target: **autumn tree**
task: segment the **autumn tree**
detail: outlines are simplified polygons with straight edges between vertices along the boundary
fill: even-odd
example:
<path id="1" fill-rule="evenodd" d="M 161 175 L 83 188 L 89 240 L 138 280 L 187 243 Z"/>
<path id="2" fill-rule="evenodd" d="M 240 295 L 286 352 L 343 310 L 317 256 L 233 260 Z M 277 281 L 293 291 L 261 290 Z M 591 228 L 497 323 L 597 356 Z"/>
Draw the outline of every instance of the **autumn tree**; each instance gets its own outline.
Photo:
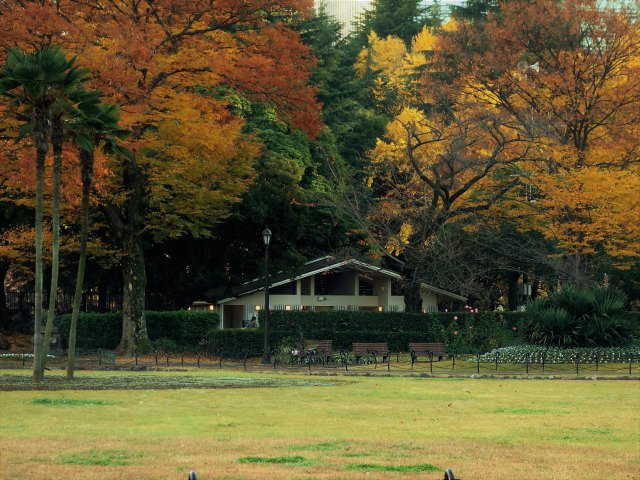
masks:
<path id="1" fill-rule="evenodd" d="M 188 232 L 193 235 L 205 235 L 209 226 L 228 215 L 228 204 L 235 201 L 253 179 L 252 164 L 260 147 L 242 131 L 243 122 L 231 113 L 226 102 L 215 99 L 211 92 L 216 85 L 226 84 L 243 91 L 253 99 L 270 103 L 281 119 L 314 134 L 320 121 L 313 91 L 307 86 L 308 72 L 313 63 L 298 35 L 287 27 L 287 22 L 295 15 L 310 8 L 310 2 L 302 0 L 226 0 L 218 2 L 78 2 L 72 1 L 43 4 L 39 2 L 5 2 L 0 12 L 4 25 L 19 26 L 4 36 L 5 41 L 15 43 L 60 43 L 77 54 L 96 74 L 95 84 L 109 99 L 122 107 L 122 124 L 134 132 L 128 144 L 130 155 L 110 159 L 111 176 L 95 181 L 101 208 L 122 251 L 121 262 L 123 273 L 123 337 L 117 350 L 124 355 L 149 346 L 144 314 L 145 276 L 143 236 L 150 235 L 157 241 Z"/>
<path id="2" fill-rule="evenodd" d="M 640 213 L 637 192 L 640 186 L 638 126 L 640 118 L 640 33 L 634 16 L 627 9 L 602 7 L 589 0 L 575 0 L 560 3 L 548 1 L 510 2 L 502 5 L 501 14 L 490 18 L 484 25 L 461 24 L 460 29 L 450 35 L 444 48 L 457 72 L 469 72 L 477 95 L 491 96 L 497 108 L 515 117 L 526 134 L 535 129 L 544 132 L 544 142 L 539 151 L 540 161 L 522 164 L 522 176 L 531 187 L 536 201 L 525 204 L 533 221 L 524 226 L 538 229 L 575 260 L 574 282 L 586 282 L 590 263 L 596 255 L 606 254 L 618 259 L 618 264 L 623 265 L 637 257 L 640 232 L 636 219 Z"/>

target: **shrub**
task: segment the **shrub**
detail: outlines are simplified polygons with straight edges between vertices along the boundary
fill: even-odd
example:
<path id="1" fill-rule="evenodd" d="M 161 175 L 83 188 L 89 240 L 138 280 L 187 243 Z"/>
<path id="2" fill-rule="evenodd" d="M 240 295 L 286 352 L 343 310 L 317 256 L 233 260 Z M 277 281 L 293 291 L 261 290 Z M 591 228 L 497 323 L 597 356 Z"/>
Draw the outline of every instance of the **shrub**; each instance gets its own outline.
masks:
<path id="1" fill-rule="evenodd" d="M 602 347 L 621 346 L 630 343 L 632 336 L 632 329 L 624 310 L 626 298 L 623 292 L 615 288 L 583 290 L 569 286 L 545 298 L 536 300 L 528 305 L 525 315 L 525 336 L 528 341 L 539 345 L 561 347 Z"/>
<path id="2" fill-rule="evenodd" d="M 252 356 L 258 356 L 263 353 L 264 337 L 263 331 L 256 329 L 233 329 L 221 330 L 213 329 L 208 332 L 206 340 L 201 346 L 210 352 L 215 353 L 223 352 L 225 356 L 231 356 L 238 357 L 243 356 L 245 352 Z M 271 345 L 277 345 L 272 340 Z"/>
<path id="3" fill-rule="evenodd" d="M 270 316 L 271 345 L 277 345 L 284 339 L 295 339 L 298 346 L 302 337 L 309 339 L 332 339 L 334 351 L 350 350 L 352 342 L 387 342 L 391 351 L 407 351 L 409 342 L 444 342 L 449 350 L 458 353 L 468 353 L 486 350 L 520 342 L 520 334 L 523 314 L 519 312 L 440 312 L 424 314 L 363 312 L 342 311 L 320 312 L 275 311 Z"/>
<path id="4" fill-rule="evenodd" d="M 206 338 L 209 331 L 219 326 L 219 318 L 217 313 L 179 311 L 157 312 L 148 311 L 146 315 L 148 332 L 152 341 L 164 338 L 172 340 L 180 348 L 195 349 L 200 340 Z M 122 315 L 119 311 L 109 313 L 83 313 L 79 315 L 77 330 L 77 348 L 84 349 L 115 349 L 121 339 L 122 325 Z M 56 325 L 63 336 L 68 336 L 71 314 L 65 314 L 56 318 Z"/>

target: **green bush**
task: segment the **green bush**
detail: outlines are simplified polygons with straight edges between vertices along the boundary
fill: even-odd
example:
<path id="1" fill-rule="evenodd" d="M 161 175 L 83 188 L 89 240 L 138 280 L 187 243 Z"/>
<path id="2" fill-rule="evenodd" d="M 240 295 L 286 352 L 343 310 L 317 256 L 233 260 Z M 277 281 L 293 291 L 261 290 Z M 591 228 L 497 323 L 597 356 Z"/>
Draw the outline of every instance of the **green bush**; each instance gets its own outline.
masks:
<path id="1" fill-rule="evenodd" d="M 567 348 L 574 347 L 607 347 L 624 346 L 631 342 L 633 335 L 632 327 L 625 311 L 626 298 L 623 292 L 615 288 L 582 290 L 572 286 L 566 286 L 561 291 L 553 293 L 549 297 L 537 300 L 528 305 L 525 315 L 525 338 L 532 343 L 539 345 Z"/>
<path id="2" fill-rule="evenodd" d="M 444 342 L 449 350 L 458 353 L 468 353 L 487 350 L 520 342 L 520 334 L 523 315 L 519 312 L 443 312 L 423 314 L 338 311 L 323 312 L 275 311 L 270 316 L 271 345 L 277 345 L 285 339 L 302 339 L 332 339 L 334 351 L 350 350 L 352 342 L 387 342 L 391 351 L 407 351 L 409 342 Z"/>
<path id="3" fill-rule="evenodd" d="M 235 329 L 219 330 L 213 329 L 208 332 L 206 343 L 201 344 L 202 348 L 207 350 L 212 353 L 218 353 L 223 352 L 225 356 L 229 356 L 238 357 L 243 356 L 246 351 L 251 356 L 258 356 L 262 354 L 264 350 L 264 334 L 262 330 L 253 329 Z M 272 341 L 271 345 L 277 345 Z"/>
<path id="4" fill-rule="evenodd" d="M 194 349 L 201 340 L 206 338 L 209 331 L 220 326 L 218 313 L 206 312 L 173 311 L 161 312 L 148 311 L 146 315 L 147 327 L 151 341 L 162 339 L 169 339 L 176 344 L 176 348 L 187 349 Z M 77 330 L 77 348 L 90 350 L 99 348 L 110 349 L 115 349 L 121 339 L 122 325 L 122 315 L 119 311 L 110 313 L 84 313 L 79 315 Z M 59 331 L 64 337 L 68 337 L 71 314 L 65 314 L 56 318 L 56 324 Z"/>

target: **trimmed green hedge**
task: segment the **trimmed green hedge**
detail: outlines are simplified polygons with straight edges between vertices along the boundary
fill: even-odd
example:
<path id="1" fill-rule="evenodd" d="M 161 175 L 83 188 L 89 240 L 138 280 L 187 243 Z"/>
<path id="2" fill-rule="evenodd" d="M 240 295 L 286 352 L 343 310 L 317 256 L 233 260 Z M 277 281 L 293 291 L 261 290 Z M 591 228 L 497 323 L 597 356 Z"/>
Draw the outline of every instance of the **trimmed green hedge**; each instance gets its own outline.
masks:
<path id="1" fill-rule="evenodd" d="M 205 347 L 210 353 L 218 353 L 222 350 L 225 356 L 240 357 L 246 352 L 251 356 L 258 356 L 262 355 L 264 348 L 264 331 L 253 328 L 249 329 L 210 330 L 207 339 L 207 344 Z"/>
<path id="2" fill-rule="evenodd" d="M 292 339 L 333 339 L 334 350 L 350 350 L 352 342 L 367 341 L 387 342 L 391 351 L 408 351 L 408 342 L 444 342 L 449 350 L 458 353 L 474 353 L 513 344 L 521 343 L 522 319 L 522 312 L 487 312 L 473 313 L 468 311 L 446 313 L 442 312 L 422 314 L 337 311 L 325 312 L 275 311 L 270 314 L 270 336 L 272 345 L 277 345 L 283 341 L 290 344 Z"/>
<path id="3" fill-rule="evenodd" d="M 217 313 L 206 312 L 173 311 L 163 312 L 150 311 L 145 313 L 149 335 L 152 341 L 165 338 L 174 341 L 177 346 L 181 348 L 194 349 L 202 339 L 206 338 L 209 331 L 219 327 L 219 317 Z M 121 339 L 122 325 L 122 315 L 119 311 L 111 313 L 84 313 L 79 315 L 77 331 L 77 347 L 83 349 L 95 349 L 100 348 L 115 349 Z M 64 337 L 68 337 L 71 314 L 65 314 L 56 318 L 56 324 L 59 331 Z"/>

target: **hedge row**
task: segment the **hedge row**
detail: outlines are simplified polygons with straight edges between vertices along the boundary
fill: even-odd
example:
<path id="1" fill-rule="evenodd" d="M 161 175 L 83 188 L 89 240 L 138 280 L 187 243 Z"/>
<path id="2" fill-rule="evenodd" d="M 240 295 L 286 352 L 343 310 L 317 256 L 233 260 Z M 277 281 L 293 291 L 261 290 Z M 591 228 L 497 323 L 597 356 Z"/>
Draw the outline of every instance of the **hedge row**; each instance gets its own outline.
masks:
<path id="1" fill-rule="evenodd" d="M 361 312 L 342 311 L 320 312 L 276 311 L 270 314 L 271 344 L 275 346 L 282 342 L 290 344 L 302 338 L 311 339 L 333 339 L 334 350 L 342 349 L 349 350 L 353 342 L 387 342 L 392 351 L 407 351 L 409 342 L 444 342 L 448 349 L 457 353 L 471 353 L 519 343 L 523 315 L 519 312 L 441 312 L 424 314 Z"/>
<path id="2" fill-rule="evenodd" d="M 152 341 L 164 338 L 172 340 L 178 347 L 192 349 L 202 340 L 206 338 L 209 331 L 219 327 L 219 318 L 217 313 L 207 312 L 172 311 L 163 312 L 147 311 L 146 317 L 149 336 Z M 77 330 L 77 347 L 83 349 L 115 349 L 121 339 L 122 327 L 122 315 L 119 311 L 111 313 L 87 313 L 79 315 Z M 56 326 L 63 337 L 68 337 L 71 314 L 65 314 L 56 318 Z"/>

